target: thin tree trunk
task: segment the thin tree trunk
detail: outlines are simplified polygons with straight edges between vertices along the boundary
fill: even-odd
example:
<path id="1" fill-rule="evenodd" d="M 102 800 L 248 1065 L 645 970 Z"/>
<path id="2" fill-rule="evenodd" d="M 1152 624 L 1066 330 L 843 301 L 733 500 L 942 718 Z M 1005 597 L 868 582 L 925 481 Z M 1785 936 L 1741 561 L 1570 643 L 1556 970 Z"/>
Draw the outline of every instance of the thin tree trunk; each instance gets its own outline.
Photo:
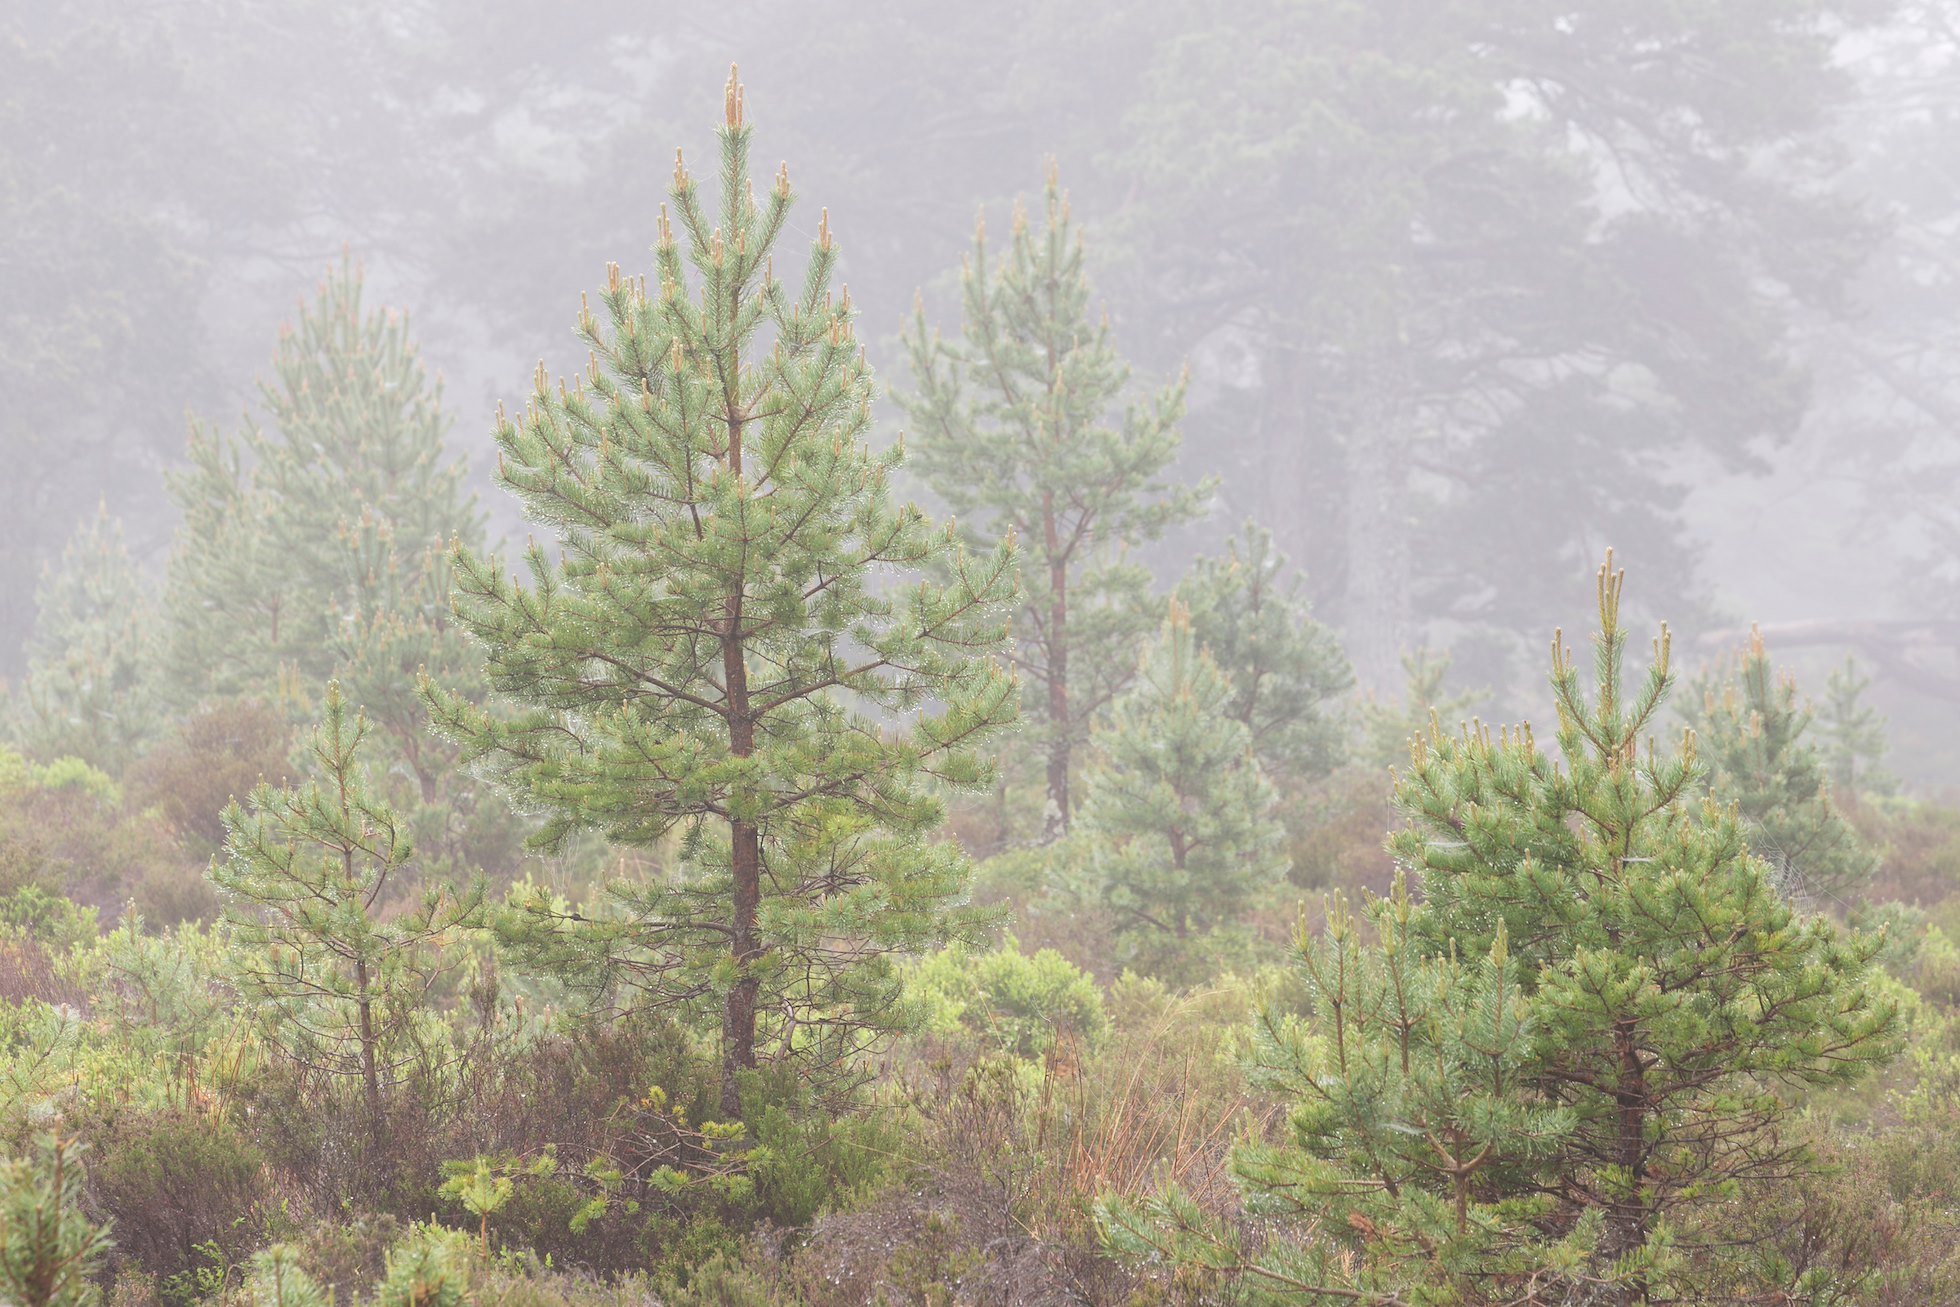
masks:
<path id="1" fill-rule="evenodd" d="M 1068 687 L 1069 660 L 1068 629 L 1068 573 L 1066 561 L 1062 556 L 1051 492 L 1044 495 L 1043 514 L 1044 543 L 1049 561 L 1050 587 L 1048 691 L 1047 708 L 1051 733 L 1046 779 L 1047 805 L 1044 820 L 1044 839 L 1053 840 L 1068 832 L 1070 809 L 1069 780 L 1073 724 L 1070 718 Z"/>
<path id="2" fill-rule="evenodd" d="M 762 951 L 756 929 L 760 894 L 759 833 L 751 823 L 731 822 L 733 890 L 733 932 L 732 951 L 740 976 L 725 997 L 721 1109 L 726 1119 L 739 1119 L 741 1107 L 738 1078 L 740 1072 L 757 1066 L 756 1047 L 757 1001 L 760 980 L 751 972 Z"/>
<path id="3" fill-rule="evenodd" d="M 1276 345 L 1265 354 L 1261 366 L 1262 411 L 1258 419 L 1262 480 L 1253 490 L 1259 518 L 1272 528 L 1276 547 L 1296 562 L 1307 586 L 1316 587 L 1334 578 L 1334 560 L 1327 556 L 1332 541 L 1317 537 L 1316 528 L 1330 519 L 1329 506 L 1319 502 L 1327 494 L 1328 469 L 1316 459 L 1315 432 L 1309 418 L 1313 403 L 1308 382 L 1308 366 L 1301 349 L 1289 343 Z M 1316 606 L 1327 605 L 1339 596 L 1316 590 L 1312 596 Z"/>
<path id="4" fill-rule="evenodd" d="M 361 1071 L 370 1138 L 377 1151 L 385 1145 L 385 1117 L 378 1072 L 377 1043 L 370 990 L 371 978 L 366 958 L 358 958 L 355 963 L 355 974 Z"/>
<path id="5" fill-rule="evenodd" d="M 1173 865 L 1177 873 L 1176 882 L 1188 891 L 1188 881 L 1186 877 L 1188 851 L 1187 842 L 1182 831 L 1174 826 L 1169 835 Z M 1190 914 L 1187 900 L 1178 906 L 1175 924 L 1175 935 L 1181 940 L 1188 939 L 1190 927 Z"/>
<path id="6" fill-rule="evenodd" d="M 1643 1247 L 1649 1235 L 1652 1216 L 1645 1187 L 1646 1133 L 1648 1102 L 1644 1071 L 1628 1022 L 1621 1022 L 1615 1032 L 1616 1055 L 1619 1062 L 1620 1080 L 1616 1096 L 1617 1109 L 1615 1161 L 1622 1173 L 1620 1180 L 1626 1190 L 1609 1207 L 1603 1255 L 1612 1262 Z M 1633 1304 L 1647 1302 L 1647 1287 L 1643 1276 L 1618 1290 L 1621 1303 Z"/>
<path id="7" fill-rule="evenodd" d="M 760 893 L 760 834 L 753 823 L 733 819 L 730 823 L 732 893 L 731 950 L 738 977 L 725 998 L 720 1108 L 726 1119 L 740 1118 L 739 1072 L 756 1067 L 756 1019 L 759 982 L 752 969 L 763 952 L 757 933 Z M 727 598 L 721 644 L 731 752 L 736 757 L 750 757 L 755 748 L 755 724 L 751 716 L 741 625 L 743 597 L 739 588 Z M 731 410 L 729 425 L 729 467 L 734 476 L 742 475 L 742 418 Z"/>

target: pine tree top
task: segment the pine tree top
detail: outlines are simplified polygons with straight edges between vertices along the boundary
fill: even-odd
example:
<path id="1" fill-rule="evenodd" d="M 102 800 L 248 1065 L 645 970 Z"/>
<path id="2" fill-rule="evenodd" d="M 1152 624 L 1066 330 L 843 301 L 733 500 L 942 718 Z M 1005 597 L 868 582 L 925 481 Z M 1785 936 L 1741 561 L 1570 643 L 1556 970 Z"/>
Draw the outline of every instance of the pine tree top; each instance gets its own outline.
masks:
<path id="1" fill-rule="evenodd" d="M 1185 374 L 1143 400 L 1131 397 L 1131 370 L 1117 350 L 1106 314 L 1095 314 L 1082 241 L 1051 159 L 1043 193 L 1043 222 L 1031 224 L 1024 200 L 1016 200 L 1005 257 L 992 261 L 983 213 L 961 270 L 963 315 L 960 339 L 948 342 L 927 324 L 922 297 L 905 341 L 918 393 L 897 397 L 921 431 L 919 466 L 923 477 L 955 513 L 998 531 L 1016 529 L 1044 562 L 1058 562 L 1149 539 L 1201 513 L 1212 485 L 1178 486 L 1165 476 L 1179 452 L 1188 378 Z M 1059 530 L 1044 528 L 1044 513 L 1059 520 Z"/>
<path id="2" fill-rule="evenodd" d="M 985 771 L 970 747 L 1012 712 L 1015 683 L 1000 662 L 1013 589 L 1012 544 L 978 555 L 891 492 L 904 447 L 869 448 L 874 387 L 848 291 L 832 291 L 840 247 L 820 215 L 798 289 L 778 277 L 775 258 L 795 199 L 785 166 L 759 194 L 750 175 L 751 135 L 739 86 L 731 78 L 711 195 L 677 152 L 670 192 L 659 213 L 651 276 L 629 276 L 612 264 L 597 309 L 582 301 L 578 328 L 590 351 L 585 371 L 553 382 L 540 364 L 521 415 L 498 410 L 499 477 L 558 546 L 529 545 L 527 584 L 470 549 L 456 552 L 460 615 L 488 649 L 492 685 L 531 710 L 502 724 L 437 691 L 436 713 L 517 785 L 556 811 L 547 839 L 586 823 L 637 843 L 680 821 L 736 815 L 763 822 L 814 797 L 848 795 L 877 807 L 903 789 L 901 778 L 928 772 L 965 784 Z M 943 561 L 945 581 L 917 579 Z"/>

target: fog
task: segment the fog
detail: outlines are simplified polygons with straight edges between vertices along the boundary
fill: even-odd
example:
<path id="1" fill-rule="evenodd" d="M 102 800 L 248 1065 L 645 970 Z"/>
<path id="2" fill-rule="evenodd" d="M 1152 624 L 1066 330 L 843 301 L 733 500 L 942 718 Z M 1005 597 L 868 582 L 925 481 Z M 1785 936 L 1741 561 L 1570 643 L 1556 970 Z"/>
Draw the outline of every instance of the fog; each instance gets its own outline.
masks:
<path id="1" fill-rule="evenodd" d="M 759 165 L 785 159 L 799 197 L 789 233 L 805 243 L 825 208 L 880 387 L 912 385 L 899 340 L 919 296 L 929 324 L 958 332 L 958 269 L 979 213 L 1005 235 L 1016 195 L 1038 196 L 1052 158 L 1139 397 L 1190 367 L 1180 476 L 1219 478 L 1208 514 L 1147 550 L 1161 588 L 1253 517 L 1271 528 L 1369 692 L 1397 693 L 1404 652 L 1449 650 L 1452 680 L 1489 717 L 1546 712 L 1542 655 L 1554 626 L 1585 627 L 1597 561 L 1609 545 L 1632 572 L 1641 619 L 1667 618 L 1691 661 L 1735 647 L 1753 621 L 1809 691 L 1849 652 L 1892 722 L 1894 768 L 1923 789 L 1947 784 L 1960 717 L 1960 498 L 1960 236 L 1960 2 L 1757 0 L 1661 7 L 1646 0 L 1076 5 L 671 6 L 280 0 L 9 5 L 0 47 L 0 676 L 20 677 L 35 622 L 35 581 L 98 502 L 119 519 L 144 574 L 160 589 L 179 514 L 164 477 L 183 462 L 188 417 L 231 430 L 258 406 L 280 328 L 345 252 L 366 270 L 368 300 L 407 312 L 496 537 L 520 541 L 529 528 L 491 478 L 496 404 L 521 404 L 536 365 L 576 372 L 579 294 L 602 287 L 609 260 L 643 273 L 677 149 L 710 169 L 728 65 L 740 63 Z M 889 401 L 877 413 L 884 439 L 904 425 Z"/>

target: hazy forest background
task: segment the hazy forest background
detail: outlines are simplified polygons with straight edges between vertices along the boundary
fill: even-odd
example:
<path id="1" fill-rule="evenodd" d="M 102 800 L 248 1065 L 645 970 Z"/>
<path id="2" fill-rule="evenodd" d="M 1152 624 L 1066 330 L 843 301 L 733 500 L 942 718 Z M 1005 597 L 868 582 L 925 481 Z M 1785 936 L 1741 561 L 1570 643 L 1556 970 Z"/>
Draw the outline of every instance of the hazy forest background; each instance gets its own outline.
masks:
<path id="1" fill-rule="evenodd" d="M 714 14 L 632 4 L 75 0 L 0 13 L 0 1154 L 0 1290 L 36 1307 L 651 1301 L 747 1306 L 860 1302 L 1895 1303 L 1960 1299 L 1960 0 L 1251 0 L 1244 4 L 745 5 Z"/>
<path id="2" fill-rule="evenodd" d="M 1953 691 L 1940 622 L 1953 620 L 1950 263 L 1951 16 L 1941 5 L 1771 3 L 1730 5 L 1678 35 L 1673 14 L 1502 3 L 1464 9 L 1441 25 L 1414 8 L 1306 20 L 1286 6 L 1253 6 L 1211 26 L 1176 6 L 804 15 L 763 4 L 714 23 L 602 3 L 544 21 L 519 6 L 27 6 L 11 23 L 8 112 L 7 507 L 0 565 L 0 667 L 21 670 L 37 572 L 100 498 L 123 520 L 133 555 L 158 572 L 176 520 L 160 471 L 182 461 L 184 412 L 224 424 L 253 403 L 275 329 L 345 245 L 366 265 L 371 299 L 411 310 L 424 357 L 442 377 L 452 445 L 487 489 L 490 413 L 541 357 L 556 375 L 584 353 L 564 325 L 568 293 L 645 251 L 671 148 L 711 143 L 695 113 L 739 54 L 779 155 L 851 236 L 842 264 L 880 377 L 899 383 L 897 338 L 919 290 L 941 319 L 977 212 L 1039 189 L 1044 158 L 1059 161 L 1120 346 L 1143 378 L 1193 368 L 1180 473 L 1221 478 L 1214 508 L 1152 552 L 1164 575 L 1253 516 L 1269 524 L 1370 687 L 1398 682 L 1393 646 L 1449 648 L 1459 683 L 1511 714 L 1534 704 L 1541 633 L 1583 593 L 1584 563 L 1610 543 L 1644 566 L 1676 627 L 1697 636 L 1751 621 L 1832 625 L 1788 655 L 1825 665 L 1846 647 L 1888 671 L 1876 681 L 1902 757 L 1949 764 Z M 1397 101 L 1486 96 L 1498 76 L 1513 78 L 1498 124 L 1396 122 Z M 1356 120 L 1334 92 L 1353 49 L 1384 119 Z M 1379 384 L 1325 354 L 1354 330 L 1380 337 Z M 1380 422 L 1403 444 L 1385 483 L 1347 431 Z M 1508 44 L 1502 74 L 1463 53 L 1486 31 Z M 493 538 L 521 531 L 510 499 L 484 494 Z"/>

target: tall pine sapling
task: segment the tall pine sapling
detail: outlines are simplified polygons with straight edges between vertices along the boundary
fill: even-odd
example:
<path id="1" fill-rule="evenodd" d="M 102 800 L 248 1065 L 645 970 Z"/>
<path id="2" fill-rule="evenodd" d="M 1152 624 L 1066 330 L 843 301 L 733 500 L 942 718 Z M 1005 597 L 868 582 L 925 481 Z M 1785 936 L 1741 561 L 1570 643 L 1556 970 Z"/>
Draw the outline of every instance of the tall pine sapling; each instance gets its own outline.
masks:
<path id="1" fill-rule="evenodd" d="M 1082 245 L 1051 162 L 1039 232 L 1017 201 L 1006 259 L 990 265 L 983 220 L 962 270 L 964 321 L 957 344 L 928 329 L 921 301 L 905 343 L 917 392 L 898 399 L 920 431 L 918 464 L 926 482 L 961 520 L 970 539 L 1013 534 L 1025 552 L 1024 601 L 1015 621 L 1015 661 L 1029 686 L 1025 712 L 1044 727 L 1046 742 L 1047 835 L 1061 834 L 1070 820 L 1072 759 L 1095 715 L 1124 687 L 1135 664 L 1130 652 L 1151 623 L 1147 572 L 1125 561 L 1123 551 L 1199 514 L 1209 487 L 1176 487 L 1165 479 L 1180 447 L 1186 387 L 1182 378 L 1143 403 L 1126 403 L 1130 372 L 1112 342 L 1107 319 L 1094 323 Z"/>
<path id="2" fill-rule="evenodd" d="M 1197 638 L 1232 684 L 1231 715 L 1246 726 L 1255 754 L 1268 774 L 1306 780 L 1325 773 L 1342 762 L 1348 722 L 1332 702 L 1353 684 L 1353 675 L 1332 632 L 1310 618 L 1296 578 L 1287 578 L 1287 560 L 1274 549 L 1271 531 L 1249 521 L 1221 559 L 1200 557 L 1178 589 Z"/>
<path id="3" fill-rule="evenodd" d="M 1824 739 L 1822 754 L 1831 786 L 1841 797 L 1891 793 L 1898 781 L 1881 767 L 1881 762 L 1888 748 L 1886 719 L 1863 698 L 1872 681 L 1861 673 L 1854 658 L 1848 655 L 1843 664 L 1828 675 L 1824 702 L 1817 718 Z"/>
<path id="4" fill-rule="evenodd" d="M 1108 721 L 1092 736 L 1095 757 L 1085 775 L 1084 800 L 1074 839 L 1057 847 L 1060 856 L 1076 860 L 1119 920 L 1119 934 L 1142 956 L 1177 954 L 1196 936 L 1236 925 L 1283 882 L 1287 868 L 1283 829 L 1274 817 L 1275 795 L 1253 752 L 1251 731 L 1235 714 L 1233 687 L 1198 643 L 1189 613 L 1174 599 L 1158 638 L 1144 649 L 1132 687 L 1109 708 Z"/>
<path id="5" fill-rule="evenodd" d="M 428 375 L 403 313 L 365 306 L 362 274 L 345 260 L 300 307 L 297 323 L 280 331 L 272 378 L 259 386 L 267 427 L 249 424 L 236 436 L 194 425 L 188 467 L 170 479 L 185 519 L 169 564 L 165 609 L 170 681 L 179 700 L 191 705 L 227 698 L 279 699 L 288 711 L 306 709 L 303 689 L 335 677 L 364 710 L 386 756 L 377 771 L 404 778 L 391 794 L 415 829 L 425 856 L 451 866 L 508 859 L 515 842 L 446 743 L 432 735 L 416 689 L 421 669 L 458 688 L 482 685 L 475 651 L 451 613 L 448 545 L 483 546 L 483 518 L 464 483 L 465 463 L 447 456 L 440 384 Z"/>
<path id="6" fill-rule="evenodd" d="M 775 278 L 772 255 L 793 203 L 786 167 L 759 198 L 750 183 L 750 131 L 731 71 L 720 138 L 718 222 L 679 158 L 659 226 L 653 288 L 612 268 L 600 315 L 580 313 L 591 365 L 574 383 L 548 387 L 541 367 L 524 417 L 497 422 L 501 480 L 561 546 L 557 561 L 533 544 L 528 586 L 469 549 L 456 553 L 459 614 L 487 650 L 489 682 L 515 709 L 502 718 L 433 683 L 426 692 L 438 721 L 522 801 L 545 812 L 544 843 L 586 827 L 624 845 L 648 845 L 679 829 L 682 866 L 669 877 L 615 884 L 604 920 L 574 920 L 545 895 L 530 896 L 507 921 L 512 945 L 603 994 L 637 991 L 645 1001 L 720 1024 L 723 1113 L 740 1112 L 742 1075 L 765 1059 L 792 1063 L 812 1077 L 848 1066 L 899 1017 L 892 955 L 967 931 L 974 915 L 959 906 L 969 868 L 955 847 L 926 838 L 941 817 L 935 786 L 983 784 L 988 770 L 974 749 L 1013 715 L 1019 686 L 999 662 L 1014 594 L 1010 550 L 974 557 L 889 489 L 903 450 L 868 450 L 873 381 L 852 330 L 850 297 L 831 294 L 839 249 L 821 217 L 800 292 Z M 918 579 L 942 566 L 944 584 Z"/>
<path id="7" fill-rule="evenodd" d="M 1529 726 L 1496 734 L 1473 723 L 1454 735 L 1435 726 L 1414 741 L 1395 798 L 1409 825 L 1389 840 L 1418 897 L 1376 918 L 1387 956 L 1343 970 L 1353 953 L 1338 939 L 1307 956 L 1318 1021 L 1303 1042 L 1273 1039 L 1297 1102 L 1291 1143 L 1242 1145 L 1233 1162 L 1250 1207 L 1310 1218 L 1251 1249 L 1175 1192 L 1144 1206 L 1105 1205 L 1105 1231 L 1115 1244 L 1239 1276 L 1255 1302 L 1642 1303 L 1813 1296 L 1826 1290 L 1823 1270 L 1792 1276 L 1772 1253 L 1733 1238 L 1731 1204 L 1812 1164 L 1784 1130 L 1805 1091 L 1857 1081 L 1897 1050 L 1901 1015 L 1872 975 L 1879 941 L 1797 913 L 1779 893 L 1732 808 L 1703 798 L 1693 733 L 1665 750 L 1651 736 L 1673 680 L 1665 626 L 1644 679 L 1627 676 L 1619 615 L 1622 580 L 1608 559 L 1598 576 L 1599 623 L 1590 691 L 1561 636 L 1552 643 L 1558 748 L 1541 751 Z M 1519 1026 L 1462 1027 L 1480 1055 L 1452 1068 L 1452 1017 L 1435 1012 L 1419 1027 L 1404 1018 L 1461 984 L 1484 986 L 1474 1010 L 1495 1014 L 1500 989 L 1515 984 Z M 1457 961 L 1486 958 L 1493 968 L 1474 979 Z"/>
<path id="8" fill-rule="evenodd" d="M 64 548 L 58 566 L 44 571 L 36 590 L 36 626 L 27 644 L 28 670 L 18 696 L 12 731 L 26 750 L 41 757 L 74 756 L 113 773 L 156 735 L 160 723 L 155 604 L 124 543 L 121 522 L 109 516 L 106 503 L 81 524 Z"/>
<path id="9" fill-rule="evenodd" d="M 363 714 L 350 715 L 337 682 L 330 682 L 310 750 L 315 776 L 300 788 L 276 789 L 262 783 L 243 806 L 235 802 L 223 814 L 227 843 L 209 873 L 222 896 L 235 950 L 237 984 L 257 1013 L 271 1041 L 290 1059 L 313 1072 L 358 1083 L 370 1140 L 379 1146 L 385 1134 L 388 1089 L 414 1052 L 408 1036 L 424 1016 L 423 999 L 457 957 L 446 948 L 455 932 L 471 923 L 481 904 L 480 886 L 459 892 L 444 886 L 413 887 L 414 851 L 397 811 L 375 791 L 360 753 L 371 731 Z"/>
<path id="10" fill-rule="evenodd" d="M 1721 802 L 1736 804 L 1755 853 L 1775 870 L 1778 885 L 1786 894 L 1838 901 L 1868 883 L 1878 860 L 1832 802 L 1823 754 L 1805 735 L 1815 719 L 1812 707 L 1801 700 L 1793 676 L 1776 673 L 1759 632 L 1752 628 L 1751 640 L 1736 662 L 1697 681 L 1688 714 L 1696 728 L 1712 794 Z"/>
<path id="11" fill-rule="evenodd" d="M 463 485 L 464 464 L 445 457 L 440 386 L 429 379 L 402 313 L 363 307 L 363 281 L 359 269 L 346 260 L 323 279 L 312 301 L 302 301 L 296 326 L 281 328 L 272 377 L 259 387 L 270 430 L 250 422 L 235 436 L 194 423 L 187 468 L 169 479 L 185 520 L 170 562 L 166 609 L 173 680 L 185 700 L 264 693 L 286 667 L 310 685 L 337 674 L 395 571 L 413 571 L 453 539 L 480 546 L 483 519 Z"/>

